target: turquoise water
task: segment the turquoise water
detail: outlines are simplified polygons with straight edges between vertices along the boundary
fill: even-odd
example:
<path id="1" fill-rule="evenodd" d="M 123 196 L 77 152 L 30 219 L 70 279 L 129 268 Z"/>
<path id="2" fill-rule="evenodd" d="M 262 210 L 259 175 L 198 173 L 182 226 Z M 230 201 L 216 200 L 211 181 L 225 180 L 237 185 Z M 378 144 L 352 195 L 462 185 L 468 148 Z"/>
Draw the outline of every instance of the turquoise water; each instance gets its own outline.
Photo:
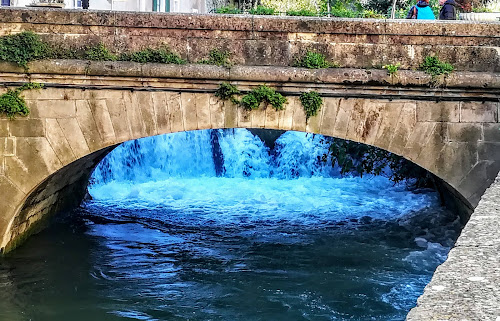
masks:
<path id="1" fill-rule="evenodd" d="M 461 228 L 455 215 L 440 207 L 437 195 L 431 191 L 410 192 L 382 177 L 339 177 L 338 170 L 317 160 L 327 149 L 325 137 L 288 132 L 280 138 L 274 151 L 266 148 L 259 139 L 245 130 L 229 131 L 202 131 L 161 136 L 123 144 L 106 158 L 95 171 L 89 189 L 92 199 L 74 211 L 59 215 L 49 229 L 35 236 L 9 256 L 0 260 L 0 320 L 354 320 L 403 320 L 430 279 L 435 268 L 445 259 Z"/>

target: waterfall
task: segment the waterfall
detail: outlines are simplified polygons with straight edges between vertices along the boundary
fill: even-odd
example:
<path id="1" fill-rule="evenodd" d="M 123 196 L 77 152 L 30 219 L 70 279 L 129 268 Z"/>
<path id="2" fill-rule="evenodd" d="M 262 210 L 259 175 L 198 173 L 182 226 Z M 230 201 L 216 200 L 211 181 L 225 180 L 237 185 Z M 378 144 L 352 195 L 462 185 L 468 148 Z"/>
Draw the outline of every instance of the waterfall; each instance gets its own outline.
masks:
<path id="1" fill-rule="evenodd" d="M 123 143 L 107 156 L 98 166 L 92 175 L 92 184 L 101 184 L 113 181 L 141 182 L 162 180 L 172 177 L 190 178 L 203 177 L 254 178 L 267 178 L 273 177 L 281 179 L 318 176 L 325 177 L 335 176 L 339 174 L 326 163 L 321 161 L 322 156 L 328 151 L 328 139 L 323 136 L 291 131 L 283 134 L 276 142 L 274 150 L 270 150 L 259 138 L 246 129 L 217 129 L 175 133 L 145 138 Z"/>

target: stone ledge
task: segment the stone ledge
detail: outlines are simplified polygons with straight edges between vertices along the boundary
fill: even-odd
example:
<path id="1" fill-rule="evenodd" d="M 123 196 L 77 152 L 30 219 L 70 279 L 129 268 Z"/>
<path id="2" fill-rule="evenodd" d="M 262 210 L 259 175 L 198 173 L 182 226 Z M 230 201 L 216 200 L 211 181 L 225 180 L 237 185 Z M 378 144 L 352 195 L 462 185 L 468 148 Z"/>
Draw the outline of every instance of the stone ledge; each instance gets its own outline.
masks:
<path id="1" fill-rule="evenodd" d="M 136 82 L 149 78 L 199 80 L 221 80 L 263 82 L 305 83 L 326 84 L 334 84 L 346 86 L 425 87 L 427 91 L 439 91 L 457 89 L 461 92 L 465 89 L 477 89 L 482 94 L 492 93 L 491 89 L 500 89 L 500 73 L 482 72 L 456 72 L 443 79 L 440 88 L 429 88 L 431 76 L 421 71 L 407 70 L 400 70 L 395 77 L 388 76 L 386 70 L 380 69 L 359 69 L 349 68 L 311 69 L 292 67 L 248 66 L 239 65 L 228 68 L 210 65 L 194 64 L 179 65 L 169 64 L 143 64 L 132 62 L 107 62 L 76 60 L 42 60 L 29 63 L 30 78 L 35 78 L 45 75 L 73 75 L 84 76 L 87 81 L 92 76 L 115 77 L 134 77 Z M 0 62 L 0 72 L 7 73 L 16 73 L 27 79 L 23 68 L 10 63 Z M 498 94 L 498 90 L 493 92 Z"/>

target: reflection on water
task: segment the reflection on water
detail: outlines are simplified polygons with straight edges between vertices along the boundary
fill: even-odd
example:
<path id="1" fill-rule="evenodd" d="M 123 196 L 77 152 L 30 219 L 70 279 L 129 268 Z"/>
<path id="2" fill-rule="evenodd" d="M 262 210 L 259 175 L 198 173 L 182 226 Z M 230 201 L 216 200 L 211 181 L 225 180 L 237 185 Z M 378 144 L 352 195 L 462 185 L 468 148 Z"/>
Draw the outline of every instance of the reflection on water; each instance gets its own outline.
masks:
<path id="1" fill-rule="evenodd" d="M 232 132 L 197 132 L 165 136 L 125 145 L 107 158 L 96 172 L 90 191 L 94 199 L 75 211 L 60 216 L 49 229 L 35 236 L 8 257 L 0 260 L 0 320 L 352 320 L 403 320 L 429 280 L 436 266 L 444 260 L 461 227 L 453 214 L 439 207 L 436 195 L 430 191 L 414 195 L 382 178 L 337 178 L 335 170 L 318 164 L 316 156 L 324 150 L 321 137 L 288 132 L 277 145 L 277 150 L 269 151 L 246 130 Z"/>

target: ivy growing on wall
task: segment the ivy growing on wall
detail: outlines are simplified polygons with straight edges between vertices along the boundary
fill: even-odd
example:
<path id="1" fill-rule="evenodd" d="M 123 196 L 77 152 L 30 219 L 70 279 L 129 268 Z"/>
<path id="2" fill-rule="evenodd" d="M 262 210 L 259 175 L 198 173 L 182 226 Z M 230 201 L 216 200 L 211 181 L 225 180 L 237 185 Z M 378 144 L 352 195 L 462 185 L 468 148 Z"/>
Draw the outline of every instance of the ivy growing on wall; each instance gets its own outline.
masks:
<path id="1" fill-rule="evenodd" d="M 321 107 L 323 103 L 323 101 L 319 93 L 314 91 L 309 91 L 311 92 L 306 92 L 301 94 L 300 96 L 300 100 L 306 115 L 306 120 L 313 116 L 316 116 Z"/>
<path id="2" fill-rule="evenodd" d="M 43 87 L 43 85 L 38 83 L 27 83 L 15 89 L 8 89 L 6 93 L 0 95 L 0 113 L 5 114 L 11 119 L 15 118 L 16 115 L 23 116 L 27 116 L 30 112 L 23 97 L 20 94 L 25 90 L 35 89 L 39 89 Z"/>

